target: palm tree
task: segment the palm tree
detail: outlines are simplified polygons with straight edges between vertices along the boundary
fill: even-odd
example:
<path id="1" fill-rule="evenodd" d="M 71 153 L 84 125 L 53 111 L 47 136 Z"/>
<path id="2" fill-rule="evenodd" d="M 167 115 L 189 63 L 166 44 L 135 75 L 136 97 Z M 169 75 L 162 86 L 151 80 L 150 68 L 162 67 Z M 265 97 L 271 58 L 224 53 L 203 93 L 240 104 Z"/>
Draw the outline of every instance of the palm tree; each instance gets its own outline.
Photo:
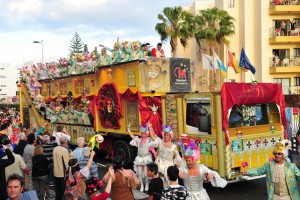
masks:
<path id="1" fill-rule="evenodd" d="M 199 54 L 202 53 L 202 42 L 207 42 L 210 54 L 212 56 L 212 49 L 218 44 L 224 44 L 229 45 L 229 41 L 225 38 L 232 35 L 236 32 L 231 28 L 234 26 L 233 22 L 234 18 L 227 13 L 227 11 L 221 10 L 215 7 L 213 8 L 200 11 L 200 15 L 195 16 L 194 21 L 195 30 L 194 31 L 194 37 L 200 50 Z M 210 82 L 209 86 L 210 90 L 218 90 L 219 84 L 218 78 L 216 73 L 213 73 L 210 69 L 209 76 Z M 201 56 L 198 57 L 201 58 Z"/>
<path id="2" fill-rule="evenodd" d="M 162 21 L 161 23 L 157 23 L 155 27 L 155 29 L 158 33 L 160 35 L 162 43 L 163 42 L 169 40 L 170 40 L 170 43 L 172 52 L 172 56 L 176 56 L 176 51 L 178 44 L 178 40 L 179 38 L 181 44 L 185 47 L 187 46 L 187 40 L 191 37 L 193 36 L 193 26 L 190 25 L 193 23 L 193 16 L 192 14 L 188 12 L 183 10 L 183 8 L 179 6 L 180 7 L 173 7 L 175 8 L 168 7 L 164 8 L 163 13 L 164 14 L 158 14 L 158 19 Z"/>
<path id="3" fill-rule="evenodd" d="M 214 8 L 203 10 L 200 11 L 200 15 L 195 16 L 194 21 L 195 25 L 194 36 L 199 47 L 201 48 L 201 42 L 205 41 L 208 42 L 210 53 L 212 52 L 212 48 L 216 46 L 216 44 L 224 44 L 229 45 L 229 41 L 225 38 L 232 35 L 236 32 L 231 28 L 234 27 L 233 20 L 235 19 L 226 12 L 228 11 L 222 10 L 217 9 L 219 8 L 214 7 Z"/>

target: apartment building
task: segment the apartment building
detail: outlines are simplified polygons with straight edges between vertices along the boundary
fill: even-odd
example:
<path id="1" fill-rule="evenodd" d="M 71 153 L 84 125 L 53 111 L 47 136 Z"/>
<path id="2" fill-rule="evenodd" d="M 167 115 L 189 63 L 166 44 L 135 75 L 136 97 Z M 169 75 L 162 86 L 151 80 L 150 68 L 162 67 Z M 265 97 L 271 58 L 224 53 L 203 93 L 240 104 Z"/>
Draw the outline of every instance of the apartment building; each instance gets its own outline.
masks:
<path id="1" fill-rule="evenodd" d="M 227 56 L 228 47 L 235 55 L 238 60 L 243 47 L 249 59 L 256 69 L 255 79 L 259 82 L 267 82 L 282 83 L 284 94 L 300 94 L 300 0 L 234 0 L 221 0 L 209 1 L 199 0 L 194 2 L 191 6 L 184 8 L 194 14 L 198 14 L 200 10 L 211 8 L 215 6 L 226 11 L 235 18 L 234 25 L 235 35 L 229 39 L 230 43 L 229 47 L 222 46 L 217 48 L 216 52 L 224 63 L 228 63 Z M 178 55 L 184 57 L 190 57 L 200 65 L 199 58 L 199 47 L 195 44 L 195 40 L 192 39 L 189 46 L 185 49 L 180 46 Z M 247 82 L 251 82 L 251 72 L 243 72 L 239 74 L 235 74 L 233 68 L 228 68 L 228 75 L 225 81 Z"/>

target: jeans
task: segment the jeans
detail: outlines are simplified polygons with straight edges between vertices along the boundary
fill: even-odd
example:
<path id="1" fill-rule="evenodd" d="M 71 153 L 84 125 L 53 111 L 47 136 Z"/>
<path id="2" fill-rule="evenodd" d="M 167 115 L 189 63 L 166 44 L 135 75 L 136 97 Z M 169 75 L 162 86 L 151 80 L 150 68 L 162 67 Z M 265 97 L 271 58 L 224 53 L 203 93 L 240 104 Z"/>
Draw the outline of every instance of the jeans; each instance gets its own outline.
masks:
<path id="1" fill-rule="evenodd" d="M 55 191 L 55 195 L 56 193 L 55 200 L 62 200 L 62 198 L 64 194 L 66 186 L 66 184 L 64 180 L 64 177 L 55 177 L 54 175 Z"/>
<path id="2" fill-rule="evenodd" d="M 49 166 L 49 182 L 53 182 L 54 180 L 53 167 L 53 163 L 50 163 Z"/>
<path id="3" fill-rule="evenodd" d="M 32 177 L 33 185 L 33 186 L 37 193 L 39 200 L 44 200 L 45 193 L 45 189 L 48 179 L 48 175 L 44 175 L 46 176 L 34 177 Z"/>
<path id="4" fill-rule="evenodd" d="M 25 182 L 24 187 L 26 190 L 31 190 L 33 189 L 32 176 L 32 171 L 31 171 L 27 173 L 24 173 L 24 178 Z"/>

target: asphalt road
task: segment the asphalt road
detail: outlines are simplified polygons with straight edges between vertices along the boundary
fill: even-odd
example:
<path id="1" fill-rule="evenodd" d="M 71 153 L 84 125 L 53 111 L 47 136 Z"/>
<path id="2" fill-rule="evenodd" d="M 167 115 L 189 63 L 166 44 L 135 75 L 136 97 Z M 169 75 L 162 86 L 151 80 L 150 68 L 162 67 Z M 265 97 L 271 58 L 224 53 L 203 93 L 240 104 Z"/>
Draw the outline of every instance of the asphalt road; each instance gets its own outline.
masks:
<path id="1" fill-rule="evenodd" d="M 233 183 L 228 184 L 225 188 L 218 188 L 212 187 L 210 183 L 205 183 L 204 187 L 207 191 L 208 195 L 209 195 L 211 200 L 254 200 L 252 199 L 259 200 L 266 200 L 267 198 L 267 192 L 266 187 L 265 178 L 262 178 L 258 179 Z M 102 177 L 106 172 L 108 168 L 103 166 L 108 164 L 108 160 L 101 160 L 98 162 L 102 165 L 99 166 L 99 176 Z M 136 199 L 140 199 L 145 200 L 147 196 L 146 193 L 142 194 L 138 191 L 134 192 Z M 300 190 L 300 181 L 298 181 L 298 187 Z"/>
<path id="2" fill-rule="evenodd" d="M 236 183 L 232 183 L 228 184 L 225 188 L 218 188 L 212 187 L 210 183 L 206 183 L 204 186 L 211 200 L 266 200 L 267 196 L 265 178 L 261 178 L 255 180 L 238 182 Z M 102 180 L 102 178 L 108 169 L 109 161 L 107 160 L 101 159 L 97 161 L 99 168 L 99 176 Z M 140 200 L 147 200 L 148 195 L 139 191 L 134 191 L 135 199 Z M 48 200 L 54 200 L 55 195 L 53 186 L 51 188 L 50 193 L 52 197 Z M 300 181 L 298 181 L 298 187 L 300 190 Z"/>

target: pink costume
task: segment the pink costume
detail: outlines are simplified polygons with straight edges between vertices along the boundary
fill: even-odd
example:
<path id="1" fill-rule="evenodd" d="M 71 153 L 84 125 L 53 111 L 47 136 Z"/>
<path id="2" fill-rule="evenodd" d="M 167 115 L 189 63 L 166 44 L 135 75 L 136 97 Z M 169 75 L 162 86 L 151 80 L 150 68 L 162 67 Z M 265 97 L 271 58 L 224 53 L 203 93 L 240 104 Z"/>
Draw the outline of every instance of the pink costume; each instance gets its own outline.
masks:
<path id="1" fill-rule="evenodd" d="M 145 191 L 148 191 L 149 181 L 147 175 L 147 169 L 146 165 L 153 162 L 151 152 L 150 154 L 150 149 L 154 144 L 151 138 L 147 137 L 144 139 L 136 136 L 133 140 L 130 141 L 130 145 L 137 147 L 138 153 L 137 151 L 137 156 L 134 161 L 134 170 L 136 173 L 141 182 L 141 186 L 140 190 L 143 191 L 144 187 L 143 180 L 144 177 L 145 179 Z M 149 134 L 148 126 L 144 126 L 140 126 L 140 132 L 147 133 Z"/>

